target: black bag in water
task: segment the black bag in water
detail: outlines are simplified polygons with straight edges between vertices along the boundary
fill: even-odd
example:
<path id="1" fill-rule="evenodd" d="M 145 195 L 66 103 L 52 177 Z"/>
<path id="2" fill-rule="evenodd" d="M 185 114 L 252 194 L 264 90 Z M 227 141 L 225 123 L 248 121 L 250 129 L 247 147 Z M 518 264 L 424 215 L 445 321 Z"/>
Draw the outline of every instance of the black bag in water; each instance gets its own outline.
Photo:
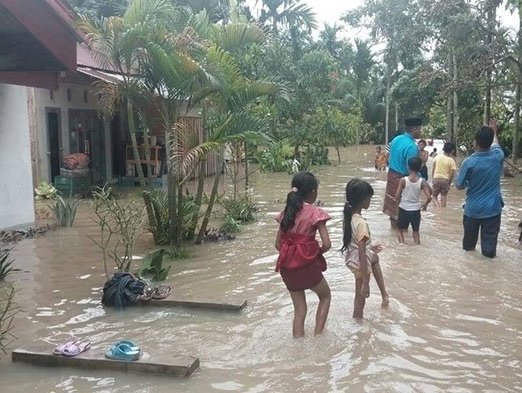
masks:
<path id="1" fill-rule="evenodd" d="M 140 296 L 144 294 L 145 287 L 145 283 L 136 278 L 135 276 L 129 273 L 115 273 L 113 277 L 105 283 L 103 290 L 102 304 L 106 306 L 110 306 L 122 309 L 128 306 L 138 303 Z"/>

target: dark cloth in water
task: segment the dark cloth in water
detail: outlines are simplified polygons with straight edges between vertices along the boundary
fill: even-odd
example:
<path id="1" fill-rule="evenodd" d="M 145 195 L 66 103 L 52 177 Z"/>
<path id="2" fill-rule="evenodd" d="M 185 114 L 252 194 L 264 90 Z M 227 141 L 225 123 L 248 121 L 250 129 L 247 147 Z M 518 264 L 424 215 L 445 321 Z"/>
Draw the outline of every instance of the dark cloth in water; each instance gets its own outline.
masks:
<path id="1" fill-rule="evenodd" d="M 136 304 L 139 300 L 139 297 L 144 294 L 145 287 L 145 283 L 136 278 L 135 276 L 129 273 L 115 273 L 113 277 L 105 283 L 103 290 L 102 304 L 106 306 L 111 306 L 120 309 Z"/>

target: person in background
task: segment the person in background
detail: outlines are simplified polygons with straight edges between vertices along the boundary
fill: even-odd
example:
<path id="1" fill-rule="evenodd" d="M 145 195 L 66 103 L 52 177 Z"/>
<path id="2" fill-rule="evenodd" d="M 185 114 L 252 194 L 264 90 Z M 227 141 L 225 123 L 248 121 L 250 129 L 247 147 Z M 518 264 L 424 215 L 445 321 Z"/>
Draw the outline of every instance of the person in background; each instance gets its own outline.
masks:
<path id="1" fill-rule="evenodd" d="M 422 164 L 421 168 L 419 172 L 420 176 L 425 180 L 428 180 L 428 175 L 427 162 L 429 157 L 429 153 L 426 149 L 425 151 L 426 145 L 426 141 L 422 138 L 418 143 L 419 153 L 420 159 L 421 157 Z"/>
<path id="2" fill-rule="evenodd" d="M 305 336 L 304 325 L 307 309 L 305 290 L 310 289 L 317 294 L 319 301 L 316 316 L 315 335 L 322 333 L 325 326 L 329 310 L 331 298 L 330 289 L 322 273 L 327 267 L 323 254 L 329 250 L 331 245 L 326 223 L 331 217 L 321 208 L 313 205 L 317 198 L 318 182 L 314 175 L 309 172 L 299 172 L 292 177 L 291 190 L 288 194 L 285 209 L 277 215 L 276 220 L 279 224 L 275 245 L 279 253 L 275 271 L 279 272 L 290 294 L 294 307 L 293 336 L 297 338 Z M 320 234 L 321 244 L 315 239 L 317 231 Z"/>
<path id="3" fill-rule="evenodd" d="M 398 227 L 398 237 L 399 243 L 404 243 L 404 233 L 411 223 L 413 236 L 415 244 L 420 244 L 420 233 L 419 233 L 421 217 L 421 209 L 425 211 L 431 200 L 432 190 L 426 180 L 418 176 L 422 163 L 420 157 L 413 157 L 408 160 L 409 175 L 401 179 L 398 186 L 395 197 L 399 204 Z M 425 203 L 421 203 L 421 190 L 425 193 L 427 199 Z"/>
<path id="4" fill-rule="evenodd" d="M 440 207 L 446 207 L 447 203 L 447 196 L 456 171 L 456 165 L 455 161 L 451 155 L 453 150 L 453 144 L 450 142 L 445 142 L 442 155 L 438 155 L 434 161 L 432 173 L 433 198 L 434 204 L 439 205 L 438 198 L 440 193 Z"/>
<path id="5" fill-rule="evenodd" d="M 385 171 L 387 167 L 388 156 L 386 152 L 383 152 L 381 146 L 377 146 L 376 149 L 376 154 L 374 162 L 375 169 L 381 171 Z"/>
<path id="6" fill-rule="evenodd" d="M 438 155 L 438 151 L 436 147 L 435 146 L 429 156 L 433 158 L 434 158 Z"/>
<path id="7" fill-rule="evenodd" d="M 463 223 L 464 232 L 462 245 L 464 250 L 470 251 L 475 249 L 480 230 L 482 255 L 491 258 L 495 258 L 501 222 L 501 213 L 504 205 L 501 193 L 500 180 L 502 175 L 504 155 L 498 141 L 498 127 L 496 119 L 491 119 L 488 125 L 480 126 L 475 134 L 474 141 L 475 152 L 464 160 L 461 165 L 454 184 L 459 189 L 467 189 L 464 208 Z"/>
<path id="8" fill-rule="evenodd" d="M 346 252 L 345 259 L 347 267 L 351 270 L 355 277 L 355 293 L 353 317 L 358 319 L 363 318 L 363 312 L 366 299 L 370 295 L 369 286 L 369 281 L 372 272 L 380 290 L 382 299 L 381 307 L 387 307 L 389 303 L 389 297 L 385 287 L 382 271 L 380 267 L 378 254 L 384 248 L 380 245 L 372 245 L 369 227 L 366 221 L 361 214 L 363 209 L 368 209 L 372 197 L 374 193 L 372 186 L 367 182 L 358 178 L 354 178 L 347 183 L 346 190 L 344 212 L 343 235 L 343 244 L 341 251 Z"/>
<path id="9" fill-rule="evenodd" d="M 389 168 L 387 176 L 387 181 L 383 208 L 383 212 L 389 216 L 391 227 L 396 229 L 398 216 L 398 203 L 395 198 L 397 189 L 400 179 L 408 175 L 408 159 L 412 157 L 418 157 L 419 153 L 417 144 L 415 143 L 415 139 L 420 137 L 422 126 L 422 120 L 419 118 L 410 118 L 405 120 L 406 131 L 402 134 L 397 136 L 391 141 L 390 145 Z"/>

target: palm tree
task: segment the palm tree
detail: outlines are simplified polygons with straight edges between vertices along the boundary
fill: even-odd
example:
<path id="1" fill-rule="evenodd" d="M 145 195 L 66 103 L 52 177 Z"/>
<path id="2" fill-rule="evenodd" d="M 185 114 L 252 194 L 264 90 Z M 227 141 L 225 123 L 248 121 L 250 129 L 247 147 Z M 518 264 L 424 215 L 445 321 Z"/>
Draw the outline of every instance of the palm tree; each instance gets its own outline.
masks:
<path id="1" fill-rule="evenodd" d="M 310 7 L 304 4 L 300 4 L 299 0 L 262 0 L 262 8 L 260 18 L 260 23 L 271 22 L 272 31 L 277 34 L 279 25 L 287 26 L 287 27 L 300 25 L 305 27 L 309 30 L 313 29 L 317 27 L 315 17 L 315 15 Z"/>

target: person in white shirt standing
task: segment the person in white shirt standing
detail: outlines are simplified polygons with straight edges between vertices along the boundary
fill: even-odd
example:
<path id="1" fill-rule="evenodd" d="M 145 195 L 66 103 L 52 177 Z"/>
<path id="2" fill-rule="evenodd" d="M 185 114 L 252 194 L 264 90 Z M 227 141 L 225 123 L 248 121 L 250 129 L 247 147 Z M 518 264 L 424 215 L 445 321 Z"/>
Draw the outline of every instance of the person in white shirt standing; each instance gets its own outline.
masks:
<path id="1" fill-rule="evenodd" d="M 408 165 L 409 175 L 401 178 L 396 192 L 395 199 L 399 204 L 399 210 L 397 227 L 398 229 L 398 237 L 399 243 L 404 243 L 404 231 L 408 229 L 411 223 L 413 233 L 413 237 L 415 244 L 420 244 L 420 236 L 419 232 L 421 217 L 421 209 L 425 211 L 431 200 L 432 190 L 427 181 L 419 176 L 418 174 L 422 166 L 422 160 L 419 156 L 408 158 Z M 423 191 L 427 199 L 425 203 L 421 203 L 421 191 Z"/>

